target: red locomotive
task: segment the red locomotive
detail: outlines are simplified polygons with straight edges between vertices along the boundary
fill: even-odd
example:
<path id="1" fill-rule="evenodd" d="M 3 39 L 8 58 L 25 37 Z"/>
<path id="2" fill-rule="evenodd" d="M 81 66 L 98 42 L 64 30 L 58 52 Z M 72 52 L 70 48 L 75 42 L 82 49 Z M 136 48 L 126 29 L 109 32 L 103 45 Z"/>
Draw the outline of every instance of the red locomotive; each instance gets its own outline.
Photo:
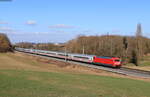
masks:
<path id="1" fill-rule="evenodd" d="M 121 59 L 116 57 L 100 57 L 94 56 L 93 64 L 94 63 L 104 65 L 114 67 L 121 67 Z"/>

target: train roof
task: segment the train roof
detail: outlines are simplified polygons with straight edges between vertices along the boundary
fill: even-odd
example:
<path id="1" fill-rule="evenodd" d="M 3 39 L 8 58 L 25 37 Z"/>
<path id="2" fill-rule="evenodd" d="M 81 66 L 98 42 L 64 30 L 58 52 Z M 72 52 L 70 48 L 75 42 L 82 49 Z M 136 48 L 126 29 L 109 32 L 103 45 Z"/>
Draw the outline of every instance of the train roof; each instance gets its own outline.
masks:
<path id="1" fill-rule="evenodd" d="M 103 56 L 96 56 L 99 58 L 103 58 L 108 59 L 117 58 L 119 57 L 115 57 Z"/>
<path id="2" fill-rule="evenodd" d="M 80 54 L 68 53 L 69 54 L 74 56 L 78 56 L 87 57 L 94 57 L 96 55 L 90 55 L 84 54 Z"/>

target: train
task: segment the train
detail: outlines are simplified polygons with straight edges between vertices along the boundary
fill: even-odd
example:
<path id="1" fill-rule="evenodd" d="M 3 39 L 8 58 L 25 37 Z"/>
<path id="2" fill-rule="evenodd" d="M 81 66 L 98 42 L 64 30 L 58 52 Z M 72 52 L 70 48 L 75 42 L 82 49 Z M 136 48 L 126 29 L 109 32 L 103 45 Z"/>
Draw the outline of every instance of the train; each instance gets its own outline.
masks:
<path id="1" fill-rule="evenodd" d="M 63 59 L 67 61 L 68 60 L 81 62 L 88 63 L 92 64 L 105 66 L 119 68 L 122 66 L 121 62 L 121 58 L 115 57 L 108 57 L 100 56 L 92 55 L 80 54 L 68 53 L 64 52 L 50 51 L 42 50 L 34 49 L 18 48 L 14 48 L 18 51 L 29 53 L 42 55 L 52 57 Z"/>

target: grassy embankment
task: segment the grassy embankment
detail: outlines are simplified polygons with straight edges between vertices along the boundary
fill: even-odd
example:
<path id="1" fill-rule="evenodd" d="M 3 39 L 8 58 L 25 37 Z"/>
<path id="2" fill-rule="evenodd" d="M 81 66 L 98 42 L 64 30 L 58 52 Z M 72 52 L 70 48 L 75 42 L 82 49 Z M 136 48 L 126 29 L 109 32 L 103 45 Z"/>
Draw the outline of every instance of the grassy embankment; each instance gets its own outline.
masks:
<path id="1" fill-rule="evenodd" d="M 150 55 L 145 55 L 147 56 L 144 56 L 140 62 L 139 66 L 135 66 L 134 64 L 127 64 L 125 67 L 133 68 L 138 69 L 150 71 Z"/>
<path id="2" fill-rule="evenodd" d="M 107 76 L 97 75 L 87 73 L 78 71 L 71 71 L 68 69 L 62 69 L 48 63 L 45 63 L 39 62 L 35 60 L 30 60 L 30 58 L 19 54 L 12 54 L 8 53 L 10 54 L 0 54 L 0 97 L 150 97 L 150 82 L 146 81 L 136 80 L 124 78 L 119 78 Z"/>

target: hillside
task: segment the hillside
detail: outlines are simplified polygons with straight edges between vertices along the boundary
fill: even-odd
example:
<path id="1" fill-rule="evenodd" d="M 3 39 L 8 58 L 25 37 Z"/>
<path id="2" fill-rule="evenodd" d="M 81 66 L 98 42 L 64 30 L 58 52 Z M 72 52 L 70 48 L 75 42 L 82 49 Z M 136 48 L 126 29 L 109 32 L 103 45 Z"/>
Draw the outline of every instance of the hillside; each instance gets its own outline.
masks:
<path id="1" fill-rule="evenodd" d="M 99 70 L 95 70 L 84 67 L 81 67 L 77 65 L 67 64 L 66 65 L 62 62 L 58 62 L 50 60 L 40 59 L 36 57 L 29 56 L 25 54 L 17 53 L 13 53 L 15 54 L 10 53 L 4 54 L 5 53 L 1 54 L 0 55 L 0 96 L 3 97 L 150 97 L 150 92 L 149 94 L 150 86 L 150 80 L 139 80 L 136 78 L 132 78 L 115 74 L 114 74 Z"/>

